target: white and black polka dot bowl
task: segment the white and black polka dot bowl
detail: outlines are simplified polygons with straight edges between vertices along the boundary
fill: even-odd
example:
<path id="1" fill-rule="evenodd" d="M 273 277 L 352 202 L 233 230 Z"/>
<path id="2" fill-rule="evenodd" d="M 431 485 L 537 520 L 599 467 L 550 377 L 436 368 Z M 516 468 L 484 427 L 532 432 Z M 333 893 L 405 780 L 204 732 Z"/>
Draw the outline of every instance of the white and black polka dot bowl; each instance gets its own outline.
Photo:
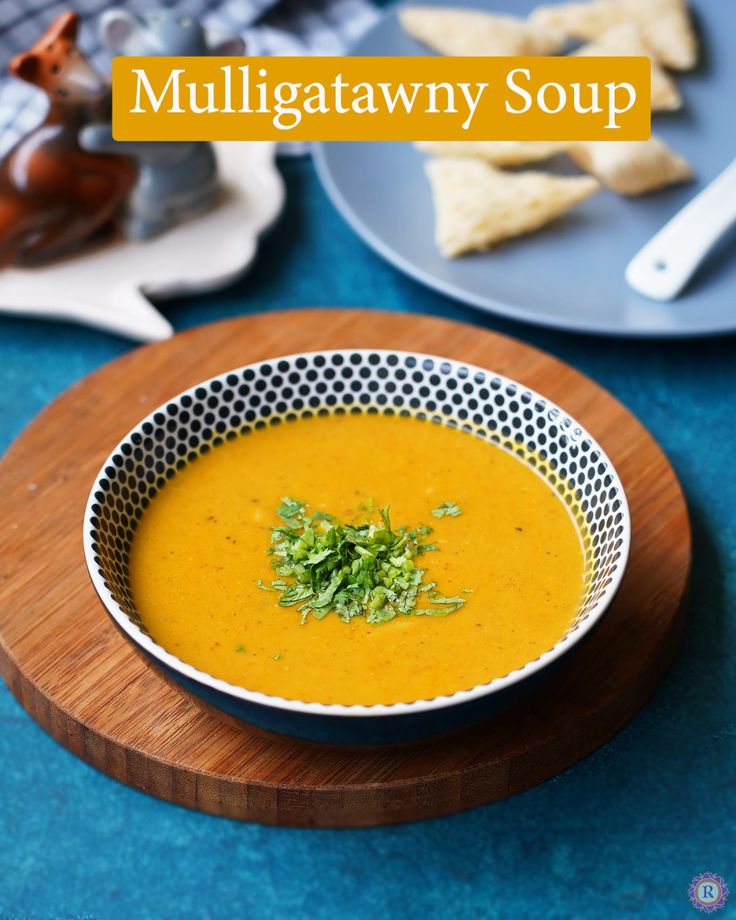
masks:
<path id="1" fill-rule="evenodd" d="M 354 349 L 285 356 L 239 368 L 206 381 L 171 399 L 137 425 L 113 450 L 92 487 L 84 522 L 84 553 L 93 585 L 114 622 L 136 646 L 190 692 L 232 715 L 269 730 L 318 741 L 359 744 L 382 743 L 449 731 L 484 717 L 536 683 L 600 621 L 619 587 L 627 561 L 630 541 L 630 516 L 622 484 L 606 453 L 577 422 L 543 396 L 493 371 L 425 354 Z M 586 586 L 580 608 L 565 635 L 553 648 L 515 671 L 473 688 L 418 702 L 364 706 L 309 703 L 267 695 L 227 683 L 189 665 L 153 641 L 137 613 L 129 585 L 127 563 L 137 523 L 157 491 L 187 463 L 230 440 L 267 425 L 288 423 L 319 413 L 362 413 L 411 414 L 432 423 L 457 427 L 517 455 L 520 461 L 534 468 L 565 501 L 582 537 L 586 561 Z"/>

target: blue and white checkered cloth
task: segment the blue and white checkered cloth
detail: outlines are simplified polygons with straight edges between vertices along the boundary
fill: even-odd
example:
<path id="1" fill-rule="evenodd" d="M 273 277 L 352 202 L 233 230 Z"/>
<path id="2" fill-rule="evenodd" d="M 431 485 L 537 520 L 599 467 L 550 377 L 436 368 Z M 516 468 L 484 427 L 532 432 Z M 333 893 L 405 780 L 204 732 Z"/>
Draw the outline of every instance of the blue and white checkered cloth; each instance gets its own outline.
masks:
<path id="1" fill-rule="evenodd" d="M 378 12 L 371 0 L 163 0 L 154 6 L 174 7 L 179 11 L 198 17 L 206 27 L 234 32 L 244 37 L 249 55 L 340 54 L 377 20 Z M 0 73 L 4 72 L 11 57 L 32 45 L 58 15 L 72 5 L 82 19 L 79 41 L 80 48 L 103 73 L 109 71 L 110 57 L 98 40 L 96 19 L 109 7 L 125 8 L 135 12 L 150 10 L 153 5 L 149 0 L 116 0 L 44 0 L 0 0 Z M 20 136 L 38 123 L 45 113 L 47 96 L 23 82 L 9 76 L 0 78 L 0 155 L 4 154 Z M 283 152 L 303 152 L 303 145 L 287 145 Z"/>

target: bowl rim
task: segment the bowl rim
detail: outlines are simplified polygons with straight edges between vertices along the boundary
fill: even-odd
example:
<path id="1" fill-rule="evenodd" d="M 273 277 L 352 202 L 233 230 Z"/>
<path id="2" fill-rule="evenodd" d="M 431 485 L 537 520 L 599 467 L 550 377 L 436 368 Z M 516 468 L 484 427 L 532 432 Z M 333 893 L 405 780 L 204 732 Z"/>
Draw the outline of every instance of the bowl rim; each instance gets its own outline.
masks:
<path id="1" fill-rule="evenodd" d="M 156 661 L 187 679 L 241 701 L 291 713 L 318 716 L 355 717 L 375 717 L 413 715 L 449 708 L 483 698 L 507 689 L 541 671 L 563 656 L 582 640 L 599 622 L 614 600 L 628 566 L 631 543 L 631 515 L 625 490 L 613 462 L 599 443 L 583 425 L 561 407 L 534 389 L 493 369 L 438 355 L 402 349 L 344 347 L 297 352 L 274 356 L 223 371 L 176 393 L 141 419 L 116 443 L 95 475 L 86 504 L 83 522 L 83 546 L 86 566 L 94 588 L 108 614 L 127 637 Z M 620 554 L 609 583 L 584 620 L 550 648 L 533 660 L 505 674 L 469 688 L 427 699 L 386 704 L 353 704 L 306 702 L 268 694 L 229 683 L 183 661 L 154 641 L 121 608 L 106 585 L 96 563 L 90 524 L 100 480 L 107 477 L 105 471 L 125 443 L 169 404 L 179 403 L 185 395 L 193 396 L 196 390 L 228 376 L 286 359 L 357 352 L 363 354 L 395 355 L 448 363 L 456 374 L 458 367 L 494 376 L 505 385 L 512 385 L 544 402 L 546 412 L 556 411 L 563 421 L 567 418 L 607 464 L 621 503 L 622 527 Z"/>

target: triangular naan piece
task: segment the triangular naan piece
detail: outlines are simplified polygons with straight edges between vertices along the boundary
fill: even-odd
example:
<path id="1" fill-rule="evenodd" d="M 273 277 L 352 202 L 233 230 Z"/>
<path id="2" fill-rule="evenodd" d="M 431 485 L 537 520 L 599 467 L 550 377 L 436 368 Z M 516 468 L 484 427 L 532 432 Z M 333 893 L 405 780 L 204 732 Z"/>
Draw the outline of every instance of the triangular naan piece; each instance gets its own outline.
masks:
<path id="1" fill-rule="evenodd" d="M 541 28 L 563 33 L 569 37 L 587 40 L 595 39 L 612 26 L 629 21 L 637 25 L 646 44 L 659 61 L 671 69 L 684 70 L 692 68 L 697 61 L 697 40 L 691 23 L 686 0 L 591 0 L 591 2 L 577 2 L 538 7 L 529 17 L 529 22 Z"/>
<path id="2" fill-rule="evenodd" d="M 471 157 L 482 159 L 496 166 L 514 166 L 526 163 L 545 160 L 567 149 L 571 143 L 559 141 L 424 141 L 415 143 L 417 149 L 432 156 Z"/>
<path id="3" fill-rule="evenodd" d="M 443 255 L 451 257 L 470 251 L 487 249 L 500 241 L 538 229 L 588 197 L 600 186 L 591 177 L 563 177 L 540 172 L 507 173 L 497 169 L 484 161 L 470 158 L 440 158 L 427 162 L 426 170 L 431 184 L 436 216 L 435 233 L 436 242 Z"/>
<path id="4" fill-rule="evenodd" d="M 642 38 L 639 29 L 634 23 L 628 22 L 614 26 L 600 35 L 599 38 L 577 49 L 575 54 L 590 56 L 652 56 Z M 651 69 L 651 103 L 652 111 L 671 111 L 679 109 L 682 104 L 682 99 L 674 81 L 656 61 L 652 58 Z"/>
<path id="5" fill-rule="evenodd" d="M 575 143 L 570 150 L 570 155 L 577 164 L 600 180 L 605 185 L 622 195 L 638 195 L 692 178 L 692 170 L 688 162 L 670 149 L 659 138 L 653 136 L 647 141 L 600 141 Z"/>
<path id="6" fill-rule="evenodd" d="M 461 56 L 546 55 L 559 51 L 564 42 L 564 36 L 516 17 L 473 10 L 422 6 L 410 6 L 399 10 L 399 18 L 402 26 L 411 36 L 442 54 Z"/>

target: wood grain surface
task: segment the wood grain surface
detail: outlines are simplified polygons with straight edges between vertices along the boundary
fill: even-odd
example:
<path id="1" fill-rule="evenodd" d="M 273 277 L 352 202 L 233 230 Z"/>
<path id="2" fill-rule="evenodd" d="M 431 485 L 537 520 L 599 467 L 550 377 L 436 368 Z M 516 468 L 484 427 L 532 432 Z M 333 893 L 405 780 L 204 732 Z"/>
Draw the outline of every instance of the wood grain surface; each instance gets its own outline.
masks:
<path id="1" fill-rule="evenodd" d="M 80 757 L 116 779 L 171 802 L 230 817 L 291 826 L 364 826 L 439 816 L 508 796 L 555 775 L 604 743 L 647 701 L 672 659 L 681 633 L 692 552 L 687 508 L 675 474 L 653 438 L 619 402 L 573 368 L 518 341 L 470 326 L 425 316 L 338 309 L 272 313 L 205 326 L 128 353 L 70 388 L 38 417 L 12 445 L 0 466 L 0 665 L 4 679 L 22 705 L 54 738 Z M 533 695 L 483 724 L 450 737 L 402 746 L 360 750 L 311 745 L 266 735 L 209 710 L 170 683 L 116 630 L 94 593 L 85 568 L 81 540 L 84 504 L 95 475 L 112 446 L 143 416 L 187 386 L 237 365 L 294 352 L 336 347 L 405 348 L 463 360 L 506 374 L 542 392 L 582 422 L 604 447 L 620 473 L 629 500 L 633 522 L 632 556 L 620 593 L 598 629 Z"/>

